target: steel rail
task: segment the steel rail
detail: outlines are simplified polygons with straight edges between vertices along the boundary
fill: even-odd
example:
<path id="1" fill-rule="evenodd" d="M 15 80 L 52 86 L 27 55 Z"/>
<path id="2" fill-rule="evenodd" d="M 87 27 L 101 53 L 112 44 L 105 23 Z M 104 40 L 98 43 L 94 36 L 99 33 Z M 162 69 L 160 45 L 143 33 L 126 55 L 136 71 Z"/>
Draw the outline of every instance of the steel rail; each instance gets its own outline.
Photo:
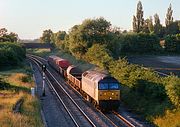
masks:
<path id="1" fill-rule="evenodd" d="M 126 123 L 129 127 L 134 127 L 136 126 L 131 123 L 118 113 L 114 111 L 111 112 L 116 115 L 119 119 Z"/>
<path id="2" fill-rule="evenodd" d="M 60 85 L 60 87 L 63 91 L 69 98 L 78 109 L 88 121 L 93 127 L 97 127 L 96 126 L 85 113 L 73 99 L 62 86 L 57 80 L 51 72 L 47 69 L 47 71 L 50 75 L 56 82 L 58 85 L 59 87 Z M 42 64 L 41 61 L 40 62 L 37 58 L 33 58 L 33 56 L 28 56 L 37 61 L 38 61 L 39 64 Z M 47 76 L 46 75 L 46 77 L 47 77 Z"/>
<path id="3" fill-rule="evenodd" d="M 65 109 L 72 120 L 76 127 L 80 127 L 76 121 L 73 117 L 73 116 L 70 112 L 65 104 L 62 99 L 57 92 L 52 84 L 49 80 L 47 76 L 46 75 L 46 79 L 50 86 L 53 90 L 60 101 Z M 34 60 L 30 58 L 39 68 L 40 70 L 40 65 Z"/>

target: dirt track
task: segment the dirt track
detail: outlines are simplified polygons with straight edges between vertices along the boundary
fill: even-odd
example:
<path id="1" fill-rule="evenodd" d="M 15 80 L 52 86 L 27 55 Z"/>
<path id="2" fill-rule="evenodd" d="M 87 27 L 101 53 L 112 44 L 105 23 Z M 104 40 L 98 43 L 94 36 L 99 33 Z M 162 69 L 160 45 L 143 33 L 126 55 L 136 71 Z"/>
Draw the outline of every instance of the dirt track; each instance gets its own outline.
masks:
<path id="1" fill-rule="evenodd" d="M 145 67 L 149 67 L 161 72 L 168 74 L 172 73 L 176 75 L 180 76 L 180 56 L 129 56 L 131 57 L 127 57 L 129 62 L 132 63 L 142 65 Z"/>

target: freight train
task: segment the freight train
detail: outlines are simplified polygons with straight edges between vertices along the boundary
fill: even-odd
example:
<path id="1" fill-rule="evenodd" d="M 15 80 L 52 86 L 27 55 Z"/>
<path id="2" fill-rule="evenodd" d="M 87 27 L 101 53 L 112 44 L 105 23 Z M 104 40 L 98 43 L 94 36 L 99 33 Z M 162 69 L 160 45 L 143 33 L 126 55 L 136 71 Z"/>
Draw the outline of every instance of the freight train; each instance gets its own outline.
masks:
<path id="1" fill-rule="evenodd" d="M 75 88 L 80 92 L 82 96 L 86 98 L 86 100 L 90 101 L 96 107 L 102 110 L 114 110 L 118 109 L 120 102 L 120 84 L 115 78 L 108 75 L 94 70 L 90 70 L 83 72 L 77 67 L 73 65 L 71 65 L 69 61 L 65 59 L 63 59 L 57 56 L 49 56 L 48 59 L 48 64 L 52 67 L 67 80 L 67 82 Z"/>

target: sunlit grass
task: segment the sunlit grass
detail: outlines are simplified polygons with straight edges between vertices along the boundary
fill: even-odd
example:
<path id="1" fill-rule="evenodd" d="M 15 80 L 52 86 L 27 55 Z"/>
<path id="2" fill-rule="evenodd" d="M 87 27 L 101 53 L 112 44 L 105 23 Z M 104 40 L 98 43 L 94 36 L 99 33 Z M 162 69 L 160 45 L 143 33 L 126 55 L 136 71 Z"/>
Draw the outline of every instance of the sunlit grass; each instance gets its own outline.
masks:
<path id="1" fill-rule="evenodd" d="M 0 97 L 0 103 L 1 101 L 0 110 L 0 127 L 42 127 L 42 121 L 40 115 L 40 105 L 36 97 L 32 97 L 31 95 L 24 93 L 18 93 L 20 94 L 15 94 L 14 96 L 10 98 L 6 98 Z M 15 103 L 22 97 L 24 98 L 24 102 L 22 106 L 21 105 L 20 113 L 13 113 L 12 109 Z"/>
<path id="2" fill-rule="evenodd" d="M 33 87 L 34 87 L 34 83 L 32 79 L 32 76 L 26 73 L 24 73 L 28 71 L 21 69 L 15 69 L 1 72 L 0 75 L 2 81 L 9 83 L 8 89 L 4 90 L 0 89 L 0 127 L 41 127 L 43 126 L 40 114 L 40 104 L 37 98 L 38 97 L 32 97 L 30 94 L 30 88 Z M 19 113 L 15 113 L 13 112 L 13 108 L 19 99 L 23 99 L 24 100 L 23 103 L 20 108 L 20 112 Z"/>
<path id="3" fill-rule="evenodd" d="M 29 89 L 34 86 L 34 82 L 32 81 L 31 77 L 29 77 L 29 75 L 22 73 L 12 73 L 12 75 L 11 75 L 6 78 L 6 82 L 7 82 L 16 86 L 20 86 L 29 88 Z M 31 78 L 29 80 L 31 81 L 28 82 L 24 82 L 21 80 L 25 77 L 27 77 Z"/>
<path id="4" fill-rule="evenodd" d="M 51 50 L 49 49 L 29 49 L 28 48 L 27 53 L 34 54 L 41 56 L 45 56 L 49 54 L 50 52 L 51 54 Z"/>
<path id="5" fill-rule="evenodd" d="M 154 122 L 157 126 L 162 127 L 180 127 L 180 110 L 178 111 L 173 112 L 171 111 L 167 111 L 165 115 L 161 117 L 156 117 L 158 118 L 154 119 Z"/>

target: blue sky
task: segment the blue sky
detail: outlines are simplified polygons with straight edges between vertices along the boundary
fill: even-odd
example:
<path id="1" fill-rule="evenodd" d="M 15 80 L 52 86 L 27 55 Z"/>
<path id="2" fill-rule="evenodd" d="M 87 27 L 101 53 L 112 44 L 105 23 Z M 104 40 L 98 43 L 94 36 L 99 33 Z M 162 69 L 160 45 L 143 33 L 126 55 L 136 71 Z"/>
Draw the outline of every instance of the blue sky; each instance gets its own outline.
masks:
<path id="1" fill-rule="evenodd" d="M 68 31 L 71 27 L 77 24 L 80 24 L 84 19 L 88 18 L 92 18 L 103 17 L 107 20 L 110 21 L 113 26 L 117 26 L 124 29 L 132 29 L 132 17 L 136 12 L 136 7 L 138 0 L 0 0 L 0 28 L 4 27 L 13 32 L 17 33 L 21 39 L 32 39 L 40 37 L 44 29 L 51 29 L 55 32 L 62 30 Z M 156 13 L 158 13 L 160 17 L 162 23 L 164 23 L 165 16 L 170 3 L 172 3 L 173 11 L 174 9 L 173 16 L 175 20 L 180 20 L 180 0 L 141 0 L 143 6 L 144 14 L 144 18 L 152 16 Z"/>

